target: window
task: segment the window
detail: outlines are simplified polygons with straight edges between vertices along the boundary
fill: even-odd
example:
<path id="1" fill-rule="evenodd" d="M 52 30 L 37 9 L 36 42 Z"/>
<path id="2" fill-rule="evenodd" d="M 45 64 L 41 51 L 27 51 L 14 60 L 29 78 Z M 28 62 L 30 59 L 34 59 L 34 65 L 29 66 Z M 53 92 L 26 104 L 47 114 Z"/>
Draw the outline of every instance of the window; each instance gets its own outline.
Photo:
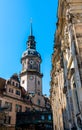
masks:
<path id="1" fill-rule="evenodd" d="M 30 43 L 28 43 L 28 47 L 30 47 Z"/>
<path id="2" fill-rule="evenodd" d="M 39 98 L 37 102 L 38 104 L 39 105 L 40 105 L 40 101 Z"/>
<path id="3" fill-rule="evenodd" d="M 19 85 L 20 84 L 16 83 L 16 87 L 19 87 Z"/>
<path id="4" fill-rule="evenodd" d="M 26 107 L 25 108 L 25 112 L 31 111 L 30 110 L 30 108 Z"/>
<path id="5" fill-rule="evenodd" d="M 16 112 L 22 112 L 22 106 L 17 104 L 16 105 Z"/>
<path id="6" fill-rule="evenodd" d="M 40 95 L 40 92 L 38 92 L 38 95 Z"/>
<path id="7" fill-rule="evenodd" d="M 9 88 L 9 92 L 13 93 L 13 89 L 11 88 Z"/>
<path id="8" fill-rule="evenodd" d="M 38 81 L 38 85 L 40 85 L 40 81 Z"/>
<path id="9" fill-rule="evenodd" d="M 12 111 L 12 103 L 6 102 L 5 103 L 5 104 L 8 108 L 9 111 Z"/>
<path id="10" fill-rule="evenodd" d="M 9 92 L 11 92 L 11 88 L 9 88 Z"/>
<path id="11" fill-rule="evenodd" d="M 29 65 L 29 68 L 32 69 L 33 68 L 32 65 Z"/>
<path id="12" fill-rule="evenodd" d="M 10 124 L 11 122 L 11 117 L 9 116 L 5 116 L 4 121 L 5 124 Z"/>
<path id="13" fill-rule="evenodd" d="M 51 115 L 48 115 L 48 120 L 51 120 Z"/>
<path id="14" fill-rule="evenodd" d="M 20 91 L 16 90 L 16 95 L 20 95 Z"/>
<path id="15" fill-rule="evenodd" d="M 38 70 L 38 65 L 35 63 L 33 67 L 33 69 Z"/>
<path id="16" fill-rule="evenodd" d="M 12 85 L 15 86 L 15 84 L 16 83 L 12 82 Z"/>
<path id="17" fill-rule="evenodd" d="M 44 114 L 43 116 L 42 114 L 41 119 L 44 120 L 45 118 Z"/>
<path id="18" fill-rule="evenodd" d="M 23 79 L 22 83 L 23 85 L 25 81 Z"/>
<path id="19" fill-rule="evenodd" d="M 13 94 L 13 89 L 11 91 Z"/>
<path id="20" fill-rule="evenodd" d="M 7 83 L 8 84 L 12 83 L 8 80 Z"/>

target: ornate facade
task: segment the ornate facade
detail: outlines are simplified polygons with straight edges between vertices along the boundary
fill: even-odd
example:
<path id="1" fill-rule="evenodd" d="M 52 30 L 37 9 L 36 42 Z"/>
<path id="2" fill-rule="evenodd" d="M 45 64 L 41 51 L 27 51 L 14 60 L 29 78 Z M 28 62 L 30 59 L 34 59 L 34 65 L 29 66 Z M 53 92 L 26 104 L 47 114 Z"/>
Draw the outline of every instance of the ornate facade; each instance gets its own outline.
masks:
<path id="1" fill-rule="evenodd" d="M 66 129 L 70 130 L 72 129 L 76 130 L 81 130 L 82 128 L 82 42 L 81 44 L 82 38 L 82 0 L 59 0 L 58 11 L 58 19 L 57 28 L 56 32 L 55 37 L 54 51 L 52 57 L 52 62 L 51 81 L 51 91 L 50 89 L 51 96 L 50 96 L 53 113 L 53 118 L 54 130 L 62 130 Z"/>

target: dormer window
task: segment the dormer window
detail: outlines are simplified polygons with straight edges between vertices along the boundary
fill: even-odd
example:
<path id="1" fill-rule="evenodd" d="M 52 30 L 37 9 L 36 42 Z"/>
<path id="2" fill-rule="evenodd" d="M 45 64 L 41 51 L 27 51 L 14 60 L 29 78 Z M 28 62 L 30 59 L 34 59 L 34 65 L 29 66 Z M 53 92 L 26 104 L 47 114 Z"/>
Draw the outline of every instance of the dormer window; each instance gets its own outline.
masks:
<path id="1" fill-rule="evenodd" d="M 16 83 L 12 82 L 12 85 L 15 86 L 15 84 Z"/>
<path id="2" fill-rule="evenodd" d="M 8 84 L 12 83 L 8 80 L 7 83 Z"/>
<path id="3" fill-rule="evenodd" d="M 19 85 L 20 84 L 16 83 L 16 87 L 19 87 Z"/>
<path id="4" fill-rule="evenodd" d="M 16 95 L 20 95 L 20 91 L 18 90 L 16 90 Z"/>

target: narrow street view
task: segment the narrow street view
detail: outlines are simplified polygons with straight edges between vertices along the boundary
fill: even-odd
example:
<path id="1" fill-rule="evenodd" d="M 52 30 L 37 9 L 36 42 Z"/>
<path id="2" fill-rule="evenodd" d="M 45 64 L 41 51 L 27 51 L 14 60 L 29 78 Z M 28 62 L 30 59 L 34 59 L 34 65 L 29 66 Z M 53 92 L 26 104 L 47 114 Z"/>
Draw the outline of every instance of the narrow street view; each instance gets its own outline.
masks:
<path id="1" fill-rule="evenodd" d="M 1 46 L 0 53 L 1 64 L 0 71 L 0 130 L 82 130 L 82 0 L 54 0 L 50 1 L 44 0 L 40 1 L 36 0 L 37 1 L 29 0 L 17 0 L 19 1 L 13 0 L 0 0 L 0 42 Z"/>

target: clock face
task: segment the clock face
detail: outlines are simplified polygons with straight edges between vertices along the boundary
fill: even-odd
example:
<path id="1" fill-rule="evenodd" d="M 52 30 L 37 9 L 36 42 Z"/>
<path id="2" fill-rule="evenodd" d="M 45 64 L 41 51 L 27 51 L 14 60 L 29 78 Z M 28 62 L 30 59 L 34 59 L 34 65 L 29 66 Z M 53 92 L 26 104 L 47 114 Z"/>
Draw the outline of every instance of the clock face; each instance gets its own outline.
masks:
<path id="1" fill-rule="evenodd" d="M 32 80 L 34 79 L 34 76 L 30 75 L 32 76 L 29 76 L 29 79 Z"/>
<path id="2" fill-rule="evenodd" d="M 29 61 L 30 64 L 34 64 L 34 61 L 32 60 Z"/>

